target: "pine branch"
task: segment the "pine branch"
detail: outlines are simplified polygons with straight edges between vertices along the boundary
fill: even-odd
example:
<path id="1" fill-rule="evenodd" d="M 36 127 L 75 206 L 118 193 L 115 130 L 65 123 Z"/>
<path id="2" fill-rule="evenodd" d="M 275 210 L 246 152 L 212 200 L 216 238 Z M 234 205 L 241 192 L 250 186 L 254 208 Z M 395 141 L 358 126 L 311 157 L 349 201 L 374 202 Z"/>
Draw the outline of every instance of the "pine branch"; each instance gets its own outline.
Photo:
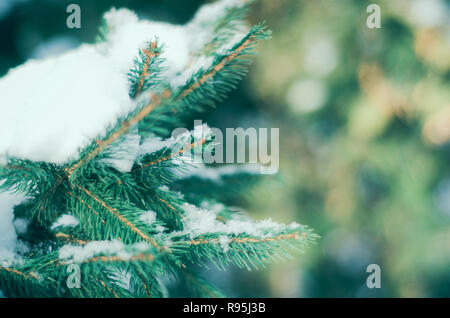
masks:
<path id="1" fill-rule="evenodd" d="M 114 298 L 120 298 L 115 291 L 102 280 L 97 280 L 99 283 L 111 293 L 114 295 Z"/>
<path id="2" fill-rule="evenodd" d="M 226 235 L 222 233 L 210 233 L 190 241 L 177 241 L 173 243 L 172 250 L 176 253 L 178 248 L 188 255 L 187 259 L 191 262 L 207 266 L 206 260 L 210 261 L 220 269 L 225 269 L 228 264 L 234 264 L 241 268 L 245 268 L 250 271 L 251 268 L 258 269 L 265 266 L 270 261 L 279 259 L 282 260 L 291 258 L 290 253 L 286 250 L 289 248 L 302 250 L 309 243 L 314 242 L 317 237 L 309 228 L 304 228 L 266 237 L 257 237 L 246 234 L 242 234 L 235 236 L 231 235 L 226 245 L 227 251 L 222 247 L 220 236 Z M 190 246 L 189 251 L 185 251 L 183 246 Z"/>
<path id="3" fill-rule="evenodd" d="M 205 144 L 207 140 L 203 138 L 200 140 L 192 143 L 186 148 L 180 149 L 176 154 L 172 154 L 158 159 L 153 161 L 148 162 L 143 165 L 136 170 L 141 170 L 160 163 L 166 161 L 173 159 L 183 154 L 187 151 L 190 151 L 196 148 Z"/>
<path id="4" fill-rule="evenodd" d="M 182 209 L 180 207 L 184 202 L 178 194 L 159 188 L 151 188 L 145 187 L 142 192 L 142 199 L 136 203 L 141 209 L 155 211 L 157 214 L 157 218 L 163 222 L 163 227 L 169 230 L 181 230 L 183 226 L 182 223 L 182 219 L 184 218 Z"/>
<path id="5" fill-rule="evenodd" d="M 129 129 L 140 121 L 153 111 L 159 104 L 160 106 L 161 100 L 155 95 L 153 95 L 152 102 L 143 108 L 135 115 L 128 120 L 123 121 L 119 129 L 118 129 L 107 138 L 103 141 L 97 141 L 98 146 L 91 151 L 86 155 L 79 161 L 70 167 L 66 168 L 66 172 L 70 180 L 74 171 L 88 162 L 100 154 L 100 153 L 123 135 L 129 131 Z"/>
<path id="6" fill-rule="evenodd" d="M 231 263 L 243 268 L 260 268 L 270 261 L 289 257 L 288 248 L 301 249 L 317 237 L 308 228 L 298 225 L 282 226 L 270 223 L 255 224 L 239 213 L 223 207 L 222 211 L 198 209 L 190 203 L 203 203 L 206 196 L 190 196 L 191 187 L 179 188 L 181 192 L 173 191 L 183 183 L 174 183 L 179 173 L 198 164 L 189 154 L 212 150 L 214 140 L 211 133 L 198 139 L 197 131 L 172 140 L 163 140 L 161 149 L 152 152 L 156 141 L 144 138 L 165 135 L 181 122 L 183 115 L 190 115 L 222 100 L 245 74 L 249 63 L 247 56 L 252 54 L 257 41 L 270 37 L 270 32 L 262 25 L 253 26 L 240 40 L 235 40 L 248 6 L 234 3 L 224 4 L 227 9 L 216 22 L 202 14 L 197 15 L 198 24 L 191 24 L 195 28 L 203 24 L 211 32 L 201 52 L 186 52 L 191 59 L 208 57 L 206 66 L 184 65 L 177 78 L 161 79 L 164 52 L 155 40 L 140 50 L 128 75 L 130 83 L 129 93 L 135 104 L 134 110 L 121 118 L 100 137 L 80 152 L 78 159 L 63 165 L 35 162 L 11 158 L 6 166 L 0 166 L 0 190 L 24 191 L 30 198 L 29 202 L 16 207 L 16 215 L 31 216 L 34 238 L 20 237 L 29 243 L 31 252 L 23 257 L 23 262 L 0 268 L 0 287 L 7 290 L 8 296 L 97 297 L 161 297 L 166 296 L 159 278 L 162 273 L 172 275 L 183 281 L 193 295 L 204 297 L 223 296 L 220 292 L 192 270 L 191 265 L 198 264 L 205 266 L 212 262 L 222 269 Z M 82 269 L 81 289 L 72 289 L 64 285 L 68 267 L 74 263 Z M 76 217 L 78 222 L 71 228 L 67 222 L 54 222 L 59 215 Z M 230 222 L 242 222 L 238 227 L 248 230 L 236 232 Z M 103 25 L 103 39 L 107 40 L 107 26 Z M 207 223 L 199 222 L 198 217 L 208 217 Z M 66 223 L 63 230 L 57 230 L 62 223 Z M 211 192 L 218 188 L 208 187 Z"/>
<path id="7" fill-rule="evenodd" d="M 158 47 L 157 42 L 158 41 L 154 41 L 149 44 L 147 48 L 140 50 L 138 58 L 134 60 L 135 68 L 129 74 L 129 78 L 131 83 L 130 88 L 130 96 L 134 99 L 140 95 L 144 91 L 148 89 L 157 85 L 161 79 L 160 79 L 158 75 L 161 71 L 160 65 L 162 60 L 156 58 L 162 53 L 162 48 Z"/>
<path id="8" fill-rule="evenodd" d="M 4 271 L 12 274 L 17 275 L 21 277 L 26 279 L 30 279 L 39 280 L 39 278 L 33 273 L 32 272 L 28 273 L 24 273 L 18 270 L 12 268 L 0 266 L 0 271 Z"/>
<path id="9" fill-rule="evenodd" d="M 228 42 L 230 41 L 232 37 L 240 28 L 244 28 L 244 19 L 247 17 L 250 5 L 255 0 L 242 0 L 237 4 L 232 6 L 226 9 L 224 13 L 217 21 L 212 27 L 211 31 L 214 35 L 212 39 L 206 43 L 201 51 L 196 53 L 197 56 L 201 56 L 204 55 L 208 56 L 213 54 L 216 52 Z"/>
<path id="10" fill-rule="evenodd" d="M 103 210 L 108 212 L 115 220 L 119 221 L 122 226 L 128 229 L 139 237 L 143 239 L 151 244 L 155 247 L 160 248 L 156 241 L 147 234 L 142 231 L 135 223 L 131 221 L 126 217 L 121 214 L 117 209 L 109 205 L 104 201 L 87 189 L 76 184 L 75 186 L 79 191 L 83 193 L 89 198 L 99 205 Z M 87 200 L 82 199 L 78 196 L 73 196 L 82 203 L 88 206 L 89 209 L 93 210 L 96 215 L 100 216 L 99 211 L 94 210 L 90 204 L 87 204 Z M 107 224 L 104 219 L 102 223 Z"/>
<path id="11" fill-rule="evenodd" d="M 197 74 L 188 86 L 180 91 L 175 98 L 175 102 L 185 98 L 212 79 L 221 71 L 232 64 L 236 59 L 246 54 L 251 54 L 250 50 L 255 45 L 256 41 L 266 39 L 270 36 L 270 33 L 263 24 L 253 27 L 245 37 L 238 43 L 233 46 L 229 53 L 219 56 L 210 68 L 210 70 L 203 74 Z M 247 63 L 242 61 L 233 66 L 236 67 Z M 221 86 L 219 84 L 215 86 Z"/>
<path id="12" fill-rule="evenodd" d="M 158 246 L 155 241 L 141 231 L 132 223 L 124 217 L 115 209 L 107 205 L 104 201 L 100 199 L 85 188 L 81 188 L 83 187 L 77 185 L 78 189 L 79 189 L 84 192 L 98 203 L 108 211 L 115 216 L 123 223 L 142 238 L 145 240 L 149 242 L 156 247 L 158 247 Z"/>
<path id="13" fill-rule="evenodd" d="M 126 133 L 135 125 L 146 119 L 159 106 L 182 103 L 182 109 L 197 102 L 204 104 L 208 104 L 211 99 L 216 100 L 218 97 L 211 96 L 204 101 L 204 97 L 200 98 L 199 94 L 193 94 L 208 84 L 212 85 L 220 94 L 220 100 L 223 94 L 233 88 L 232 84 L 243 75 L 241 67 L 249 63 L 245 60 L 238 60 L 238 58 L 246 54 L 250 54 L 255 42 L 262 39 L 267 39 L 270 34 L 263 25 L 259 25 L 252 28 L 242 41 L 234 46 L 229 53 L 219 57 L 213 64 L 209 71 L 202 75 L 197 74 L 186 87 L 178 92 L 174 97 L 170 91 L 165 90 L 159 95 L 152 94 L 151 102 L 135 113 L 131 114 L 130 118 L 119 123 L 117 128 L 112 131 L 105 140 L 98 140 L 97 145 L 92 148 L 76 163 L 65 169 L 67 174 L 70 179 L 75 171 L 93 159 L 109 146 Z M 212 79 L 229 66 L 230 70 L 229 78 L 224 78 L 219 81 L 217 85 L 214 85 Z M 205 87 L 203 92 L 207 95 L 211 88 Z M 172 112 L 175 108 L 169 106 L 169 112 Z M 145 129 L 141 125 L 140 130 Z M 236 62 L 233 66 L 234 61 Z"/>

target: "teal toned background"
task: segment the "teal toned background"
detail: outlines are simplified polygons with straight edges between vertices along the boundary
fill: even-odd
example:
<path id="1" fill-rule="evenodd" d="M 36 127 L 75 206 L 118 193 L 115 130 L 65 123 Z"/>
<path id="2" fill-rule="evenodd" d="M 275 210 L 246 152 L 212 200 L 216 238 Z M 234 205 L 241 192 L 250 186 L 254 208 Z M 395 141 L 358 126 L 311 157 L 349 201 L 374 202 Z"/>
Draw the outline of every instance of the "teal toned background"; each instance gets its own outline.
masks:
<path id="1" fill-rule="evenodd" d="M 206 118 L 213 127 L 280 127 L 280 172 L 275 176 L 263 176 L 260 181 L 241 192 L 235 203 L 242 206 L 257 219 L 270 217 L 281 222 L 295 221 L 311 226 L 322 237 L 303 254 L 293 252 L 293 260 L 272 265 L 261 271 L 246 272 L 231 268 L 227 273 L 212 269 L 205 272 L 227 295 L 239 297 L 450 297 L 450 49 L 449 0 L 396 0 L 374 1 L 350 0 L 258 0 L 252 7 L 250 21 L 254 23 L 264 20 L 273 31 L 273 39 L 261 45 L 249 75 L 229 98 Z M 31 58 L 43 58 L 76 47 L 83 42 L 93 42 L 102 13 L 113 6 L 133 9 L 142 17 L 175 23 L 186 23 L 205 0 L 166 0 L 130 1 L 96 0 L 0 0 L 0 75 Z M 82 12 L 82 29 L 70 31 L 66 26 L 66 6 L 71 3 L 80 4 Z M 380 4 L 382 12 L 382 29 L 366 28 L 366 8 L 372 2 Z M 367 289 L 366 284 L 366 266 L 373 263 L 381 266 L 381 289 Z M 174 289 L 172 295 L 183 295 L 181 290 Z"/>

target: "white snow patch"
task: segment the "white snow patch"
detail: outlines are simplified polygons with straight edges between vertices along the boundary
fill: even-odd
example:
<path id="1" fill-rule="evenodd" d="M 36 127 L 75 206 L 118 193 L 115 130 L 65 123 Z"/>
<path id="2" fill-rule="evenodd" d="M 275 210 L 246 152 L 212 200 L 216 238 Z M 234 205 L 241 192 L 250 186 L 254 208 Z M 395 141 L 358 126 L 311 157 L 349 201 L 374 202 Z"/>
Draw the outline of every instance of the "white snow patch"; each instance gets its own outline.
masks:
<path id="1" fill-rule="evenodd" d="M 4 192 L 0 194 L 0 266 L 7 266 L 20 258 L 16 254 L 23 247 L 17 239 L 17 234 L 13 222 L 14 218 L 13 211 L 14 206 L 19 204 L 26 200 L 25 195 L 18 193 Z"/>
<path id="2" fill-rule="evenodd" d="M 143 143 L 141 145 L 139 149 L 139 155 L 141 155 L 150 154 L 160 150 L 170 145 L 167 141 L 162 139 L 162 138 L 154 136 L 145 139 Z"/>
<path id="3" fill-rule="evenodd" d="M 164 232 L 166 228 L 164 226 L 160 225 L 157 225 L 155 229 L 160 233 Z"/>
<path id="4" fill-rule="evenodd" d="M 67 214 L 60 216 L 52 225 L 51 228 L 53 230 L 60 227 L 74 227 L 78 225 L 79 224 L 79 220 L 75 217 L 71 215 Z"/>
<path id="5" fill-rule="evenodd" d="M 163 185 L 159 187 L 159 190 L 166 192 L 169 192 L 170 190 L 168 186 L 167 185 Z"/>
<path id="6" fill-rule="evenodd" d="M 37 161 L 45 161 L 60 164 L 77 157 L 79 147 L 87 146 L 92 139 L 104 133 L 107 126 L 114 123 L 118 115 L 126 115 L 133 107 L 128 92 L 128 80 L 125 73 L 118 70 L 111 59 L 101 53 L 97 46 L 83 45 L 77 49 L 55 58 L 39 60 L 32 60 L 8 72 L 6 76 L 0 79 L 0 136 L 0 154 Z"/>
<path id="7" fill-rule="evenodd" d="M 59 259 L 71 262 L 79 263 L 99 255 L 112 256 L 116 256 L 124 260 L 128 259 L 136 253 L 143 252 L 149 249 L 150 245 L 144 242 L 140 242 L 130 246 L 125 246 L 120 240 L 114 240 L 110 241 L 96 241 L 90 242 L 83 246 L 78 246 L 69 244 L 60 248 L 59 253 Z"/>
<path id="8" fill-rule="evenodd" d="M 104 14 L 104 18 L 109 26 L 113 32 L 118 28 L 119 28 L 124 25 L 126 25 L 132 23 L 137 23 L 138 19 L 137 15 L 133 12 L 127 9 L 121 8 L 123 9 L 116 9 L 114 8 Z"/>
<path id="9" fill-rule="evenodd" d="M 133 68 L 133 59 L 137 56 L 138 50 L 146 47 L 149 42 L 159 39 L 159 43 L 165 46 L 161 57 L 167 60 L 163 63 L 166 68 L 164 75 L 169 78 L 173 77 L 187 65 L 189 58 L 189 38 L 186 28 L 180 25 L 174 25 L 167 23 L 142 20 L 140 21 L 130 18 L 121 24 L 114 27 L 107 35 L 109 53 L 113 63 L 117 63 L 118 67 L 120 67 L 120 71 L 126 74 L 129 70 Z M 117 10 L 113 9 L 108 15 L 109 20 L 121 19 L 126 9 Z M 114 17 L 118 14 L 119 18 Z M 133 13 L 129 12 L 130 16 Z"/>
<path id="10" fill-rule="evenodd" d="M 229 249 L 229 245 L 232 241 L 232 239 L 224 235 L 220 235 L 222 236 L 219 236 L 219 243 L 223 251 L 223 252 L 227 252 Z"/>
<path id="11" fill-rule="evenodd" d="M 111 241 L 99 241 L 91 242 L 83 246 L 66 245 L 62 247 L 59 251 L 59 258 L 63 260 L 71 259 L 75 262 L 81 262 L 85 260 L 93 257 L 99 254 L 107 254 L 109 255 L 118 253 L 124 250 L 124 245 L 121 241 L 117 240 Z"/>
<path id="12" fill-rule="evenodd" d="M 274 222 L 270 219 L 255 222 L 249 219 L 234 219 L 230 220 L 225 223 L 217 220 L 217 215 L 213 211 L 197 207 L 191 204 L 185 203 L 182 207 L 185 212 L 184 226 L 183 231 L 173 233 L 177 235 L 188 235 L 192 239 L 201 235 L 211 233 L 220 233 L 237 235 L 242 234 L 246 234 L 262 238 L 276 235 L 286 230 L 299 228 L 301 226 L 294 222 L 288 225 L 281 224 Z"/>
<path id="13" fill-rule="evenodd" d="M 114 152 L 108 155 L 108 157 L 101 160 L 103 162 L 113 167 L 119 171 L 126 173 L 131 171 L 132 168 L 140 149 L 140 143 L 141 137 L 137 134 L 129 134 L 124 137 L 119 144 L 111 148 Z"/>
<path id="14" fill-rule="evenodd" d="M 191 79 L 194 74 L 201 70 L 203 71 L 207 71 L 212 64 L 214 60 L 214 57 L 212 56 L 209 57 L 201 56 L 193 63 L 190 63 L 187 68 L 180 73 L 176 76 L 170 79 L 170 83 L 172 87 L 179 87 L 185 84 Z"/>

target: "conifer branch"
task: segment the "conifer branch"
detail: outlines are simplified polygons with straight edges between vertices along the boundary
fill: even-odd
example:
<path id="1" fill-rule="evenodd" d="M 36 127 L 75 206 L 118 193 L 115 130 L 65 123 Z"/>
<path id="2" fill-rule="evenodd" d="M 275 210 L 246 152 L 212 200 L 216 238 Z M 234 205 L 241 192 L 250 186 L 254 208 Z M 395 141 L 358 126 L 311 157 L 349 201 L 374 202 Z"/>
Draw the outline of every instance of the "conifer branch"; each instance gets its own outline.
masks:
<path id="1" fill-rule="evenodd" d="M 142 283 L 144 287 L 145 292 L 148 298 L 150 298 L 152 297 L 149 286 L 147 285 L 145 277 L 141 274 L 139 270 L 136 269 L 135 271 L 137 275 Z"/>
<path id="2" fill-rule="evenodd" d="M 37 280 L 40 278 L 33 273 L 32 272 L 28 273 L 24 273 L 18 270 L 12 268 L 0 266 L 0 270 L 6 271 L 6 272 L 17 275 L 26 279 L 30 279 L 31 278 Z"/>
<path id="3" fill-rule="evenodd" d="M 206 296 L 210 298 L 216 298 L 223 297 L 223 295 L 208 284 L 202 279 L 198 277 L 186 269 L 183 269 L 183 273 L 186 279 L 190 282 L 197 288 L 201 291 L 202 295 Z"/>
<path id="4" fill-rule="evenodd" d="M 206 36 L 199 49 L 186 48 L 181 63 L 167 63 L 168 72 L 163 73 L 162 61 L 174 62 L 178 52 L 168 52 L 166 61 L 156 40 L 140 50 L 129 73 L 128 97 L 137 105 L 124 117 L 119 117 L 113 127 L 83 150 L 75 160 L 63 165 L 50 162 L 39 162 L 10 158 L 7 166 L 0 166 L 0 189 L 25 192 L 29 199 L 14 207 L 15 215 L 35 222 L 21 239 L 30 244 L 31 251 L 20 265 L 0 268 L 0 282 L 10 287 L 6 295 L 97 297 L 106 295 L 110 297 L 161 297 L 166 295 L 158 274 L 173 273 L 191 288 L 191 294 L 216 298 L 221 293 L 190 268 L 190 264 L 206 265 L 212 262 L 222 267 L 233 264 L 243 267 L 260 267 L 270 260 L 289 256 L 287 247 L 301 248 L 314 239 L 312 232 L 301 226 L 281 226 L 270 223 L 253 223 L 250 219 L 238 218 L 224 207 L 208 211 L 207 223 L 203 223 L 203 209 L 193 207 L 204 201 L 207 191 L 213 195 L 216 188 L 208 187 L 197 197 L 175 183 L 177 172 L 190 168 L 193 162 L 187 155 L 192 149 L 209 150 L 214 138 L 211 134 L 195 140 L 196 132 L 161 142 L 151 138 L 166 136 L 183 121 L 183 115 L 190 115 L 222 100 L 245 74 L 256 42 L 269 37 L 269 33 L 263 25 L 256 25 L 236 40 L 247 7 L 237 2 L 213 4 L 211 8 L 226 8 L 212 19 L 200 14 L 191 23 L 192 29 L 205 26 Z M 81 290 L 64 287 L 67 265 L 78 264 L 83 270 Z M 128 16 L 134 19 L 132 14 L 117 9 L 109 14 L 119 14 L 120 19 L 104 17 L 121 31 L 119 25 Z M 119 33 L 104 34 L 104 40 L 114 42 L 114 36 Z M 174 35 L 186 35 L 186 30 L 176 27 Z M 125 274 L 129 281 L 129 288 L 122 285 Z M 144 40 L 147 36 L 134 34 Z M 238 225 L 227 221 L 244 222 Z M 55 232 L 62 225 L 65 230 Z M 143 138 L 149 137 L 147 146 Z M 167 73 L 170 78 L 160 78 Z"/>
<path id="5" fill-rule="evenodd" d="M 145 56 L 145 59 L 142 72 L 139 77 L 137 86 L 136 91 L 135 97 L 139 95 L 141 92 L 144 86 L 145 80 L 149 74 L 149 69 L 151 60 L 155 57 L 159 56 L 160 52 L 154 50 L 158 47 L 156 42 L 152 42 L 150 45 L 150 49 L 143 49 L 142 52 Z"/>
<path id="6" fill-rule="evenodd" d="M 81 240 L 74 237 L 70 235 L 60 232 L 59 232 L 55 234 L 55 237 L 60 240 L 71 243 L 76 243 L 80 245 L 84 245 L 88 244 L 88 241 Z"/>
<path id="7" fill-rule="evenodd" d="M 71 192 L 68 192 L 68 196 L 69 195 L 73 197 L 78 200 L 78 201 L 84 205 L 96 215 L 100 220 L 103 224 L 106 224 L 105 220 L 102 218 L 101 217 L 99 213 L 88 203 L 77 195 Z"/>
<path id="8" fill-rule="evenodd" d="M 99 283 L 111 293 L 113 294 L 115 298 L 120 298 L 114 290 L 110 287 L 102 280 L 97 280 Z"/>
<path id="9" fill-rule="evenodd" d="M 164 204 L 171 210 L 177 213 L 180 218 L 183 219 L 184 219 L 184 216 L 174 207 L 168 202 L 165 200 L 161 198 L 158 198 L 158 200 Z"/>
<path id="10" fill-rule="evenodd" d="M 213 67 L 213 69 L 203 75 L 199 80 L 195 82 L 180 93 L 178 99 L 182 99 L 184 98 L 200 87 L 213 77 L 220 71 L 229 63 L 238 56 L 253 42 L 255 36 L 251 36 L 237 47 L 232 53 L 221 60 L 218 64 Z"/>
<path id="11" fill-rule="evenodd" d="M 130 128 L 139 122 L 154 110 L 161 103 L 161 99 L 154 95 L 153 94 L 152 100 L 149 104 L 141 109 L 136 115 L 129 119 L 122 122 L 121 126 L 107 138 L 105 140 L 96 142 L 99 145 L 86 155 L 79 161 L 65 170 L 69 178 L 70 179 L 74 171 L 87 163 L 100 154 L 100 153 L 117 140 L 123 135 L 128 132 Z"/>
<path id="12" fill-rule="evenodd" d="M 129 131 L 129 129 L 140 122 L 144 119 L 159 106 L 162 104 L 170 103 L 172 101 L 176 103 L 182 100 L 201 87 L 227 66 L 234 60 L 241 55 L 255 43 L 255 41 L 266 36 L 265 31 L 262 27 L 258 27 L 255 30 L 251 30 L 245 39 L 228 54 L 223 56 L 211 69 L 211 70 L 204 74 L 197 80 L 179 92 L 174 99 L 171 98 L 172 94 L 169 90 L 164 90 L 160 95 L 152 94 L 152 101 L 144 107 L 136 114 L 129 119 L 122 122 L 118 129 L 112 133 L 109 137 L 102 141 L 102 140 L 97 141 L 97 146 L 79 161 L 66 169 L 66 173 L 70 179 L 74 171 L 88 162 L 97 156 L 104 150 L 122 136 Z"/>
<path id="13" fill-rule="evenodd" d="M 159 248 L 159 245 L 151 237 L 144 233 L 136 226 L 126 218 L 120 214 L 120 213 L 117 209 L 113 208 L 108 205 L 102 200 L 96 196 L 88 190 L 78 185 L 76 185 L 76 187 L 90 197 L 118 219 L 121 222 L 132 231 L 142 238 L 146 241 L 152 244 L 154 247 Z"/>
<path id="14" fill-rule="evenodd" d="M 179 150 L 176 154 L 172 154 L 158 159 L 147 163 L 136 169 L 135 171 L 142 170 L 147 168 L 153 165 L 155 165 L 165 161 L 170 160 L 181 155 L 185 153 L 186 150 L 190 151 L 191 150 L 196 148 L 196 147 L 204 145 L 206 143 L 206 139 L 202 138 L 201 140 L 191 143 L 187 148 L 183 148 Z"/>
<path id="15" fill-rule="evenodd" d="M 303 239 L 307 239 L 307 232 L 302 232 L 299 236 L 298 232 L 287 234 L 281 234 L 276 236 L 264 238 L 248 237 L 236 237 L 230 238 L 231 243 L 264 243 L 291 239 L 296 240 Z M 218 238 L 214 238 L 209 240 L 207 239 L 199 239 L 188 242 L 188 244 L 192 245 L 211 244 L 220 244 L 220 240 Z"/>

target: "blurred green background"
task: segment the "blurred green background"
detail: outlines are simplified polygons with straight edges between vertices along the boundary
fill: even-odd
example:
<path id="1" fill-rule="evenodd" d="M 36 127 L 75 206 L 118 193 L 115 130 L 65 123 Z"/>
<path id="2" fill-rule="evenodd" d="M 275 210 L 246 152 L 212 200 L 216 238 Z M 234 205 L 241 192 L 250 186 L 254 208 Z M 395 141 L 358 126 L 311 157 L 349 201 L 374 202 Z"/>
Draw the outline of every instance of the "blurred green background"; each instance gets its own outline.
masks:
<path id="1" fill-rule="evenodd" d="M 232 297 L 450 297 L 450 2 L 443 0 L 387 0 L 383 1 L 343 0 L 256 0 L 249 19 L 254 23 L 264 20 L 273 31 L 273 39 L 261 45 L 249 75 L 223 105 L 212 111 L 207 119 L 212 127 L 280 127 L 280 172 L 275 176 L 266 177 L 242 193 L 236 202 L 244 206 L 256 219 L 270 217 L 279 222 L 295 221 L 311 226 L 321 238 L 303 254 L 295 253 L 293 259 L 257 272 L 208 270 L 205 274 Z M 85 42 L 93 42 L 102 13 L 112 6 L 132 8 L 142 17 L 175 23 L 186 23 L 205 0 L 148 0 L 144 1 L 82 0 L 0 0 L 0 76 L 30 58 L 42 58 L 63 52 Z M 67 30 L 65 9 L 70 2 L 80 4 L 82 12 L 82 29 Z M 368 29 L 366 8 L 371 3 L 380 4 L 382 16 L 382 29 Z M 381 289 L 366 288 L 366 266 L 373 263 L 381 266 Z"/>

